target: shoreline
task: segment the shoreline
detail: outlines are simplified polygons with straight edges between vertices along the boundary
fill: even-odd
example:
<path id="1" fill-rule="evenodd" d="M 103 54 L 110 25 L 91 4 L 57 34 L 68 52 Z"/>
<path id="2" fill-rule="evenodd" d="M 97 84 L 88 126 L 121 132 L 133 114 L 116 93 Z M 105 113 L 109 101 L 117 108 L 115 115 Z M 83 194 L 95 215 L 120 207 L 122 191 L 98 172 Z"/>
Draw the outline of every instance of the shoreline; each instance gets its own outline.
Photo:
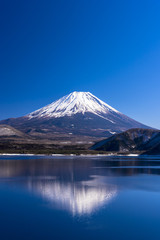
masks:
<path id="1" fill-rule="evenodd" d="M 109 154 L 29 154 L 13 153 L 0 153 L 0 156 L 25 156 L 23 157 L 28 156 L 33 156 L 37 157 L 35 156 L 46 157 L 136 157 L 140 158 L 151 157 L 160 157 L 160 155 L 148 155 L 132 154 L 111 154 L 113 153 Z"/>
<path id="2" fill-rule="evenodd" d="M 33 153 L 29 154 L 25 153 L 24 154 L 20 153 L 0 153 L 0 156 L 4 156 L 2 155 L 7 156 L 7 155 L 10 156 L 139 156 L 139 154 L 126 154 L 128 155 L 110 153 L 108 154 L 31 154 Z"/>

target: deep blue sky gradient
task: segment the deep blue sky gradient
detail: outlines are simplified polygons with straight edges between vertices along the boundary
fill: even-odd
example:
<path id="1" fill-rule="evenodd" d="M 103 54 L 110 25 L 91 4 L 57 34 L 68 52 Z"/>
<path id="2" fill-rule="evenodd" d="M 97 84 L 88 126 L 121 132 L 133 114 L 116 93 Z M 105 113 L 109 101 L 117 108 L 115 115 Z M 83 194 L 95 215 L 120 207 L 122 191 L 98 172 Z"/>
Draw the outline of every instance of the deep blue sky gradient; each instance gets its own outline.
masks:
<path id="1" fill-rule="evenodd" d="M 103 0 L 32 0 L 0 0 L 0 79 L 1 83 L 0 100 L 0 119 L 22 116 L 43 106 L 73 91 L 89 91 L 118 110 L 131 117 L 137 120 L 153 127 L 160 128 L 160 113 L 159 109 L 160 101 L 160 0 L 129 0 L 115 0 L 111 1 Z"/>

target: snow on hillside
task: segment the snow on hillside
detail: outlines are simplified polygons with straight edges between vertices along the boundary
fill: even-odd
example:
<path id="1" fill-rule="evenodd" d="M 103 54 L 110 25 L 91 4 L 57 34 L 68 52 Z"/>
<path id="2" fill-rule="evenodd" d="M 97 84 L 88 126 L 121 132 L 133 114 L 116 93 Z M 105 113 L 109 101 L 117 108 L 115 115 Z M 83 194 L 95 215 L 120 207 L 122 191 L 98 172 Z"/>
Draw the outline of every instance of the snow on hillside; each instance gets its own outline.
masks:
<path id="1" fill-rule="evenodd" d="M 89 92 L 73 92 L 46 106 L 42 108 L 27 115 L 28 119 L 37 118 L 53 118 L 51 117 L 57 118 L 66 116 L 70 116 L 74 114 L 81 113 L 83 114 L 87 112 L 95 114 L 99 116 L 108 120 L 104 115 L 105 115 L 109 112 L 115 112 L 120 114 L 118 111 L 99 99 L 93 95 Z"/>
<path id="2" fill-rule="evenodd" d="M 0 136 L 6 136 L 15 135 L 15 131 L 12 130 L 12 129 L 5 127 L 2 128 L 1 126 L 0 131 Z"/>

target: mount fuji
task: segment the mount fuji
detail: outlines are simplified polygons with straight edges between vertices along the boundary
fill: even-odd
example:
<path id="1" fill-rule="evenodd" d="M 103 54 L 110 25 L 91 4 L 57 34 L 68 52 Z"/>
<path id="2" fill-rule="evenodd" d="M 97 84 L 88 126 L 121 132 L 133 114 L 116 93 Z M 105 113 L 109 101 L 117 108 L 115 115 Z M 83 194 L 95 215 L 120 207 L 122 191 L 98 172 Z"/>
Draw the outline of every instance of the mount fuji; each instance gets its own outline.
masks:
<path id="1" fill-rule="evenodd" d="M 122 132 L 131 128 L 150 128 L 132 119 L 118 111 L 99 99 L 95 96 L 89 92 L 73 92 L 48 105 L 33 112 L 25 116 L 17 118 L 12 118 L 0 121 L 0 124 L 7 124 L 33 137 L 43 138 L 48 139 L 53 139 L 58 141 L 66 139 L 71 139 L 73 140 L 76 136 L 77 141 L 88 137 L 94 139 L 108 137 L 116 133 Z"/>
<path id="2" fill-rule="evenodd" d="M 65 96 L 58 100 L 34 112 L 27 115 L 30 119 L 33 118 L 58 118 L 62 117 L 76 115 L 74 114 L 80 113 L 84 115 L 86 113 L 91 113 L 112 122 L 113 121 L 108 119 L 106 114 L 110 112 L 119 112 L 113 108 L 96 97 L 90 93 L 88 92 L 73 92 L 66 96 Z"/>

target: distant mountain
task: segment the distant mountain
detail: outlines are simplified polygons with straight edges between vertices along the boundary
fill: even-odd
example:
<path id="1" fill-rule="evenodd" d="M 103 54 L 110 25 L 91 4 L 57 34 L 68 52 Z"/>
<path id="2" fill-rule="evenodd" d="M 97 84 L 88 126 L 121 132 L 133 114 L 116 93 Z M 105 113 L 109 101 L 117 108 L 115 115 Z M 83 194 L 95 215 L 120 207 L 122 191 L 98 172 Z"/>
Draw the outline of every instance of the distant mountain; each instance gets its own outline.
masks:
<path id="1" fill-rule="evenodd" d="M 0 120 L 0 124 L 7 124 L 17 129 L 34 137 L 52 139 L 59 141 L 62 140 L 73 140 L 80 141 L 88 138 L 95 140 L 99 138 L 109 137 L 115 133 L 121 132 L 131 128 L 150 128 L 132 119 L 121 113 L 96 97 L 88 92 L 73 92 L 46 106 L 25 116 L 17 118 L 12 118 L 1 121 Z"/>
<path id="2" fill-rule="evenodd" d="M 0 138 L 4 137 L 8 138 L 9 137 L 19 137 L 17 138 L 25 137 L 25 134 L 18 130 L 8 125 L 2 125 L 4 124 L 0 125 Z"/>
<path id="3" fill-rule="evenodd" d="M 123 153 L 130 152 L 141 151 L 145 152 L 152 148 L 159 143 L 160 145 L 160 131 L 151 129 L 131 129 L 124 132 L 115 135 L 99 142 L 98 142 L 91 147 L 92 150 L 104 151 L 111 152 L 119 152 Z"/>
<path id="4" fill-rule="evenodd" d="M 146 155 L 144 154 L 151 155 L 160 155 L 160 131 L 159 133 L 154 136 L 156 137 L 154 137 L 148 142 L 146 144 L 144 150 L 145 148 L 145 152 L 142 154 Z"/>
<path id="5" fill-rule="evenodd" d="M 0 127 L 0 153 L 10 153 L 17 152 L 19 153 L 22 148 L 18 145 L 24 143 L 32 141 L 31 140 L 31 137 L 28 135 L 8 125 L 1 124 Z M 20 152 L 23 153 L 23 151 Z"/>

